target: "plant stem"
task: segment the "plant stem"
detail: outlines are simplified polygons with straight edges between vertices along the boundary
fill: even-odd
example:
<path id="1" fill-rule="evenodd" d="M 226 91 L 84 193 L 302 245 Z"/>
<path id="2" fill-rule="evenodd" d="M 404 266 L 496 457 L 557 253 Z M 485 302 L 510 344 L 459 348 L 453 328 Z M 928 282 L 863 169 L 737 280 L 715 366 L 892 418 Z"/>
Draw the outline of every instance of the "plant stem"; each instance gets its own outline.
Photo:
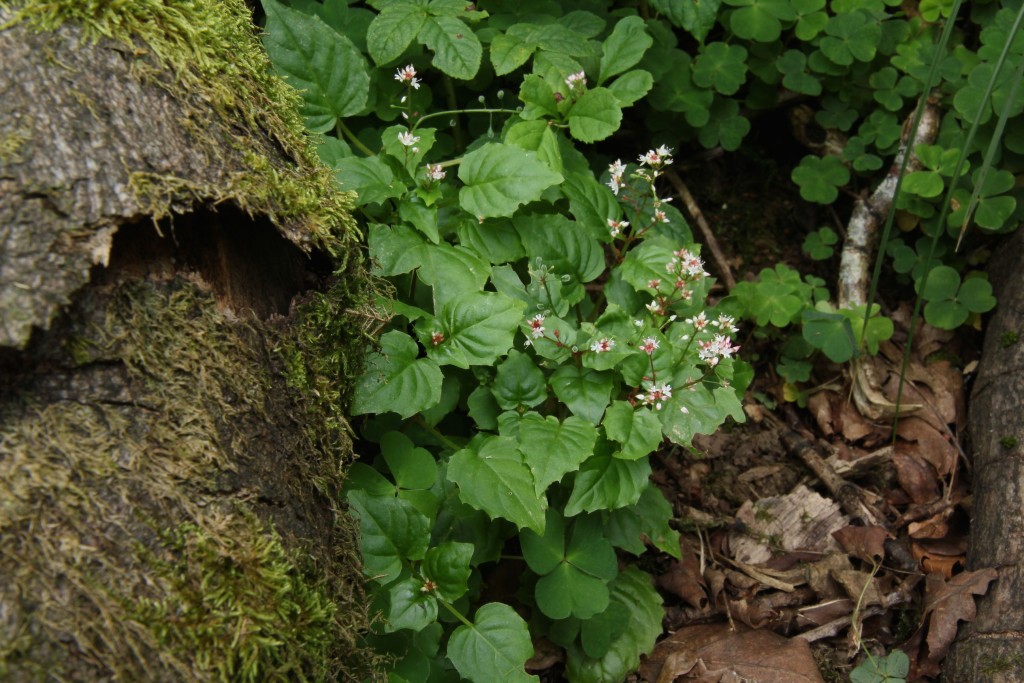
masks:
<path id="1" fill-rule="evenodd" d="M 416 423 L 432 435 L 445 447 L 453 451 L 461 450 L 462 446 L 441 433 L 436 429 L 425 421 L 421 415 L 417 414 L 411 419 Z"/>
<path id="2" fill-rule="evenodd" d="M 338 119 L 336 127 L 336 131 L 341 133 L 350 143 L 354 147 L 369 157 L 377 156 L 375 152 L 369 148 L 361 141 L 354 134 L 344 123 L 341 119 Z"/>
<path id="3" fill-rule="evenodd" d="M 420 117 L 413 126 L 413 131 L 422 123 L 427 120 L 444 116 L 455 116 L 461 114 L 493 114 L 497 113 L 518 114 L 519 110 L 500 108 L 478 108 L 474 109 L 455 109 L 431 113 Z M 456 125 L 456 141 L 461 135 L 460 128 Z M 457 142 L 458 149 L 462 149 L 464 147 Z"/>

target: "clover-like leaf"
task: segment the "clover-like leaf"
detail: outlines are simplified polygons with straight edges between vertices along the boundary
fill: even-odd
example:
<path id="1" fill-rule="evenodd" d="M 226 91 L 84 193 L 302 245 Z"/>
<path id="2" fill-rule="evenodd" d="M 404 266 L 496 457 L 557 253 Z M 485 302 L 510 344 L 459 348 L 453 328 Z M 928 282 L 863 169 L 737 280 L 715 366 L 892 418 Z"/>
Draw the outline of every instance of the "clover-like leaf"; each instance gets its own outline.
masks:
<path id="1" fill-rule="evenodd" d="M 501 603 L 488 603 L 477 610 L 473 623 L 460 626 L 451 634 L 447 649 L 447 655 L 461 676 L 475 683 L 492 683 L 497 680 L 507 683 L 537 683 L 538 678 L 525 673 L 525 663 L 533 654 L 534 650 L 526 622 L 508 605 Z"/>
<path id="2" fill-rule="evenodd" d="M 881 26 L 867 13 L 860 10 L 832 16 L 825 28 L 825 36 L 820 39 L 820 50 L 835 64 L 846 66 L 851 64 L 855 61 L 868 62 L 874 58 L 881 36 Z"/>
<path id="3" fill-rule="evenodd" d="M 619 613 L 627 616 L 628 620 L 618 636 L 612 640 L 605 654 L 598 658 L 588 656 L 581 643 L 571 643 L 567 648 L 567 668 L 569 679 L 579 683 L 604 683 L 623 680 L 638 667 L 641 655 L 649 653 L 653 649 L 656 639 L 661 635 L 664 612 L 660 596 L 651 584 L 650 576 L 635 567 L 629 567 L 618 575 L 609 585 L 611 603 L 620 607 Z"/>
<path id="4" fill-rule="evenodd" d="M 741 38 L 763 42 L 772 42 L 778 39 L 781 33 L 782 21 L 789 21 L 795 18 L 795 14 L 787 0 L 725 0 L 726 4 L 740 8 L 731 13 L 730 26 L 733 32 Z"/>
<path id="5" fill-rule="evenodd" d="M 856 340 L 849 320 L 841 314 L 814 310 L 804 310 L 802 314 L 803 327 L 802 332 L 803 338 L 814 347 L 823 351 L 828 358 L 834 362 L 842 363 L 851 359 L 856 354 Z"/>
<path id="6" fill-rule="evenodd" d="M 800 188 L 800 196 L 808 201 L 824 204 L 831 204 L 838 196 L 838 188 L 848 183 L 850 179 L 849 171 L 839 158 L 832 156 L 820 157 L 809 155 L 803 158 L 800 163 L 791 173 L 791 178 Z"/>
<path id="7" fill-rule="evenodd" d="M 275 0 L 263 0 L 267 21 L 264 43 L 275 69 L 290 85 L 302 93 L 301 111 L 308 129 L 317 133 L 333 129 L 337 120 L 361 112 L 368 102 L 370 81 L 366 63 L 360 52 L 351 41 L 328 26 L 319 17 L 306 14 L 281 4 Z"/>
<path id="8" fill-rule="evenodd" d="M 394 411 L 406 419 L 439 402 L 443 376 L 436 362 L 427 358 L 418 358 L 419 348 L 414 340 L 396 329 L 385 334 L 380 339 L 380 351 L 370 354 L 366 369 L 356 382 L 351 409 L 353 415 Z"/>
<path id="9" fill-rule="evenodd" d="M 550 186 L 562 182 L 563 178 L 538 159 L 536 154 L 513 145 L 498 143 L 488 143 L 466 155 L 459 167 L 459 177 L 465 185 L 459 192 L 459 204 L 473 216 L 484 217 L 511 216 L 520 205 L 540 198 L 542 192 Z"/>
<path id="10" fill-rule="evenodd" d="M 715 23 L 720 5 L 722 0 L 702 0 L 698 2 L 677 2 L 673 0 L 652 0 L 651 5 L 675 26 L 682 28 L 691 34 L 701 44 Z"/>
<path id="11" fill-rule="evenodd" d="M 803 251 L 809 255 L 813 260 L 825 260 L 831 257 L 834 252 L 834 248 L 838 241 L 838 236 L 835 231 L 828 227 L 822 227 L 807 236 L 802 246 Z"/>
<path id="12" fill-rule="evenodd" d="M 727 151 L 734 151 L 740 147 L 743 139 L 751 129 L 750 121 L 740 113 L 739 103 L 734 98 L 715 98 L 708 110 L 709 118 L 707 124 L 701 127 L 698 133 L 698 139 L 705 148 L 712 148 L 719 145 Z"/>
<path id="13" fill-rule="evenodd" d="M 517 448 L 517 441 L 511 437 L 497 436 L 486 436 L 473 440 L 468 447 L 457 452 L 451 458 L 448 468 L 447 478 L 459 486 L 459 496 L 462 501 L 475 508 L 486 512 L 490 517 L 507 519 L 521 528 L 529 528 L 543 533 L 545 518 L 546 499 L 536 495 L 534 478 L 522 455 Z"/>
<path id="14" fill-rule="evenodd" d="M 746 80 L 748 54 L 746 49 L 738 45 L 729 45 L 723 42 L 715 42 L 707 45 L 695 61 L 692 76 L 694 83 L 701 87 L 712 88 L 724 95 L 732 95 L 736 93 Z"/>
<path id="15" fill-rule="evenodd" d="M 776 66 L 779 72 L 783 74 L 782 85 L 795 92 L 812 96 L 817 96 L 821 94 L 822 90 L 821 82 L 808 72 L 806 55 L 798 50 L 788 50 L 776 61 Z"/>
<path id="16" fill-rule="evenodd" d="M 547 528 L 543 537 L 527 531 L 521 537 L 524 555 L 530 567 L 542 576 L 535 586 L 536 604 L 546 616 L 555 619 L 564 619 L 570 616 L 586 619 L 606 610 L 609 593 L 606 583 L 617 575 L 617 562 L 613 546 L 603 537 L 600 517 L 582 517 L 576 522 L 570 543 L 565 547 L 559 515 L 549 511 Z"/>

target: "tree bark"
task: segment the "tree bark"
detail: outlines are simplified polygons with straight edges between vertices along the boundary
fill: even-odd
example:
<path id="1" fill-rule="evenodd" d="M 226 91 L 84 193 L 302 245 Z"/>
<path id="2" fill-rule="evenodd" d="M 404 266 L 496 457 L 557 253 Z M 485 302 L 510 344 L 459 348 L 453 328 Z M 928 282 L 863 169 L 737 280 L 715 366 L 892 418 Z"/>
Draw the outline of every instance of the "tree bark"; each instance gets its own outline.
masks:
<path id="1" fill-rule="evenodd" d="M 957 641 L 943 665 L 943 680 L 952 683 L 983 681 L 994 683 L 1014 683 L 1024 680 L 1024 425 L 1019 414 L 1024 403 L 1024 340 L 1019 337 L 1024 327 L 1024 283 L 1019 272 L 1024 259 L 1024 233 L 1018 231 L 994 257 L 990 271 L 999 304 L 987 326 L 981 362 L 971 397 L 969 419 L 974 471 L 971 536 L 968 557 L 968 569 L 997 568 L 998 578 L 978 601 L 976 620 L 961 627 Z"/>
<path id="2" fill-rule="evenodd" d="M 341 413 L 345 379 L 331 363 L 316 360 L 326 335 L 308 320 L 332 319 L 331 353 L 358 362 L 358 335 L 343 314 L 363 293 L 365 278 L 353 260 L 335 281 L 327 252 L 355 242 L 345 196 L 331 189 L 300 134 L 286 126 L 299 119 L 264 90 L 263 76 L 245 79 L 246 65 L 224 62 L 219 87 L 246 100 L 218 103 L 209 91 L 196 92 L 182 66 L 136 35 L 103 37 L 70 23 L 44 31 L 9 8 L 0 10 L 0 415 L 0 677 L 9 681 L 345 680 L 365 675 L 374 662 L 357 644 L 367 621 L 354 528 L 339 506 L 344 467 L 352 452 Z M 259 52 L 242 0 L 206 0 L 201 17 L 244 29 L 237 45 L 214 46 L 221 56 Z M 330 400 L 301 388 L 335 386 Z M 330 297 L 316 292 L 333 280 Z"/>

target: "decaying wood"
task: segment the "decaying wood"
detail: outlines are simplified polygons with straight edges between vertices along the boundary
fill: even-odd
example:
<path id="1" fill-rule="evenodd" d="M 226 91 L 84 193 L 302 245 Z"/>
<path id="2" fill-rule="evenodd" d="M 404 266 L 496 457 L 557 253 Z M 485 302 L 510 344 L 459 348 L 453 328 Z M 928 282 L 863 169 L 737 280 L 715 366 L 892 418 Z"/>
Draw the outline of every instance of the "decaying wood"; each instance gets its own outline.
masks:
<path id="1" fill-rule="evenodd" d="M 972 571 L 994 566 L 999 576 L 978 603 L 976 620 L 962 627 L 955 645 L 943 665 L 943 680 L 952 683 L 977 679 L 977 671 L 986 671 L 985 681 L 1005 683 L 1024 681 L 1024 423 L 1019 418 L 1024 399 L 1024 339 L 1017 339 L 1024 326 L 1024 280 L 1019 276 L 1024 257 L 1024 233 L 1018 231 L 996 254 L 990 268 L 999 304 L 987 326 L 981 362 L 970 402 L 969 425 L 974 451 L 974 479 L 968 567 Z"/>
<path id="2" fill-rule="evenodd" d="M 904 126 L 905 133 L 900 149 L 886 177 L 878 186 L 869 198 L 858 198 L 848 224 L 840 261 L 837 286 L 839 307 L 844 308 L 866 304 L 870 281 L 870 274 L 879 230 L 891 210 L 900 168 L 905 154 L 911 152 L 907 167 L 908 172 L 920 169 L 920 163 L 912 152 L 916 145 L 928 144 L 936 138 L 942 114 L 936 104 L 929 100 L 926 104 L 919 126 L 912 136 L 909 132 L 910 120 Z"/>

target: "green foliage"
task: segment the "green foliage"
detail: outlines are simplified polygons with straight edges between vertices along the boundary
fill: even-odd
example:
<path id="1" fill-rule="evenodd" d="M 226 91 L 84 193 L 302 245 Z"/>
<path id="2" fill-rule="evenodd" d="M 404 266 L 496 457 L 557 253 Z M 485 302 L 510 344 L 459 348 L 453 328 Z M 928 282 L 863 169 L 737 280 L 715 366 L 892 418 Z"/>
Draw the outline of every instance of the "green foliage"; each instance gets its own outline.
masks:
<path id="1" fill-rule="evenodd" d="M 855 668 L 851 673 L 851 683 L 905 683 L 910 667 L 909 657 L 901 650 L 894 650 L 884 657 L 867 659 Z"/>
<path id="2" fill-rule="evenodd" d="M 924 91 L 941 5 L 922 3 L 921 16 L 907 16 L 894 1 L 740 0 L 648 3 L 650 17 L 630 4 L 528 1 L 520 6 L 447 0 L 376 0 L 372 12 L 333 2 L 267 0 L 267 45 L 277 69 L 303 92 L 305 118 L 340 186 L 358 192 L 376 274 L 394 285 L 393 317 L 355 390 L 352 413 L 363 416 L 363 438 L 380 452 L 351 470 L 347 498 L 361 518 L 365 564 L 383 620 L 376 642 L 395 656 L 394 680 L 421 680 L 447 670 L 471 681 L 534 680 L 523 672 L 532 636 L 544 635 L 566 649 L 570 681 L 618 682 L 624 679 L 660 633 L 661 604 L 646 575 L 633 567 L 619 572 L 616 552 L 640 554 L 650 547 L 678 556 L 678 535 L 668 524 L 672 508 L 650 481 L 650 455 L 668 441 L 682 445 L 744 415 L 740 399 L 752 373 L 732 342 L 740 317 L 781 343 L 777 371 L 790 383 L 807 382 L 818 358 L 840 363 L 877 350 L 894 330 L 878 306 L 836 309 L 822 281 L 779 264 L 740 284 L 714 310 L 705 302 L 711 286 L 685 220 L 661 192 L 672 144 L 736 151 L 751 131 L 753 115 L 798 94 L 814 111 L 812 123 L 843 135 L 844 148 L 806 156 L 787 174 L 805 201 L 844 208 L 846 198 L 878 183 L 899 148 L 903 122 Z M 897 277 L 915 280 L 930 323 L 951 329 L 994 306 L 991 288 L 979 274 L 962 275 L 949 241 L 969 215 L 985 231 L 1003 231 L 1018 221 L 1024 108 L 1006 75 L 996 77 L 991 107 L 984 96 L 1009 10 L 992 8 L 997 24 L 939 54 L 937 96 L 950 106 L 937 142 L 915 149 L 921 168 L 905 178 L 900 208 L 916 232 L 885 247 Z M 517 543 L 525 559 L 518 612 L 503 603 L 481 604 L 481 574 Z M 1006 110 L 1010 144 L 991 173 L 977 171 L 980 145 L 966 145 L 964 129 Z M 803 248 L 815 261 L 832 258 L 839 240 L 835 230 L 824 227 L 807 235 Z M 938 215 L 954 180 L 962 184 L 942 225 Z M 646 153 L 629 146 L 645 132 L 654 140 Z M 982 135 L 997 136 L 993 121 Z"/>

